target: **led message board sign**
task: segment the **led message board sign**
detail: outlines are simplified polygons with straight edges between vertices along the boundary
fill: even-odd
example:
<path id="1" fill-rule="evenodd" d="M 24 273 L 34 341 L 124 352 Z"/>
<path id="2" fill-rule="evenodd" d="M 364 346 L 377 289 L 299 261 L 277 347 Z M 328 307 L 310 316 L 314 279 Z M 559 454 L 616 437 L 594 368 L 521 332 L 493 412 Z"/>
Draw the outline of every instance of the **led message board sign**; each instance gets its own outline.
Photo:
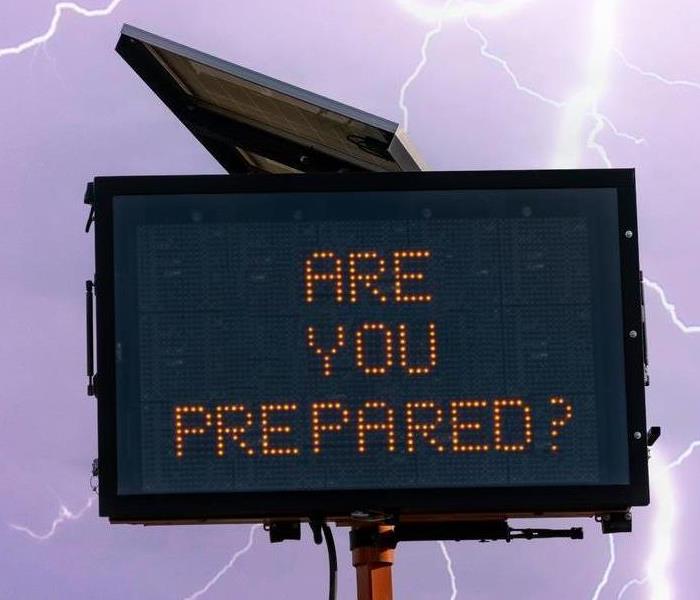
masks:
<path id="1" fill-rule="evenodd" d="M 102 514 L 125 521 L 248 520 L 317 515 L 338 519 L 358 510 L 424 515 L 451 513 L 548 514 L 563 513 L 589 514 L 648 502 L 643 394 L 642 349 L 642 332 L 633 171 L 362 174 L 132 178 L 98 178 L 95 183 L 99 384 L 100 505 Z"/>

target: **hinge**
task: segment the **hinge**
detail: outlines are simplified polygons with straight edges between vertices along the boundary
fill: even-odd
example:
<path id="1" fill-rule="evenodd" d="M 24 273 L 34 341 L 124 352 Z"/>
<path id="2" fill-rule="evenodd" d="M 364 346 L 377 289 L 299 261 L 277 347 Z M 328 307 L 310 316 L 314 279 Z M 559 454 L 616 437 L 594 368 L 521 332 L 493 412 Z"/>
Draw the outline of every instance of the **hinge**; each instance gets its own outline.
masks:
<path id="1" fill-rule="evenodd" d="M 85 227 L 85 233 L 89 233 L 90 228 L 95 219 L 94 192 L 94 182 L 87 183 L 86 190 L 84 196 L 84 204 L 90 205 L 90 210 L 87 221 Z"/>
<path id="2" fill-rule="evenodd" d="M 95 383 L 94 360 L 94 329 L 93 296 L 94 283 L 90 280 L 85 281 L 86 293 L 86 347 L 87 375 L 88 379 L 87 394 L 92 397 L 96 394 Z"/>

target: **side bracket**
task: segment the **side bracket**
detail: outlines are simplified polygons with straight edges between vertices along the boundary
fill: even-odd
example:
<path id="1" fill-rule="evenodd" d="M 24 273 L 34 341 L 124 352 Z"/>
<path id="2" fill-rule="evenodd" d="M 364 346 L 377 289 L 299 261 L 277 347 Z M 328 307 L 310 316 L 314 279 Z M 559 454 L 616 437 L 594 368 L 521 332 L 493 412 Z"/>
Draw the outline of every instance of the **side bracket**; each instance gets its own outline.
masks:
<path id="1" fill-rule="evenodd" d="M 628 533 L 632 531 L 632 515 L 630 511 L 624 512 L 616 512 L 604 514 L 600 518 L 601 526 L 603 534 L 623 533 Z"/>
<path id="2" fill-rule="evenodd" d="M 399 542 L 418 541 L 454 541 L 471 540 L 483 542 L 502 540 L 509 542 L 515 539 L 525 539 L 529 540 L 555 538 L 583 539 L 583 529 L 579 527 L 567 529 L 523 529 L 511 528 L 506 520 L 489 521 L 426 523 L 399 523 L 391 530 L 384 530 L 377 527 L 364 527 L 352 529 L 350 533 L 350 545 L 351 549 L 362 547 L 376 547 L 395 548 Z"/>

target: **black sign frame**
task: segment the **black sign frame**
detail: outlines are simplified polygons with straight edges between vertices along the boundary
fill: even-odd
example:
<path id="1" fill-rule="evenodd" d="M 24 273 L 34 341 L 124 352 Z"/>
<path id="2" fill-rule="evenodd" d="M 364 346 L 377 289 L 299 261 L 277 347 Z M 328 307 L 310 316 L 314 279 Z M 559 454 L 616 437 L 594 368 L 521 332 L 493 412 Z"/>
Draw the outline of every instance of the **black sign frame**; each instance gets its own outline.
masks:
<path id="1" fill-rule="evenodd" d="M 236 175 L 101 177 L 94 180 L 97 340 L 98 353 L 96 387 L 98 401 L 99 513 L 115 522 L 150 523 L 213 522 L 247 522 L 317 518 L 345 521 L 353 511 L 376 512 L 410 518 L 484 517 L 576 515 L 589 516 L 649 504 L 644 387 L 644 326 L 637 237 L 635 178 L 633 169 L 593 170 L 310 174 L 292 175 Z M 112 199 L 120 195 L 352 191 L 360 193 L 364 191 L 555 189 L 560 188 L 616 188 L 618 199 L 619 245 L 622 292 L 625 376 L 630 481 L 628 485 L 499 487 L 428 489 L 398 489 L 121 495 L 117 493 L 117 443 L 115 357 L 113 238 Z"/>

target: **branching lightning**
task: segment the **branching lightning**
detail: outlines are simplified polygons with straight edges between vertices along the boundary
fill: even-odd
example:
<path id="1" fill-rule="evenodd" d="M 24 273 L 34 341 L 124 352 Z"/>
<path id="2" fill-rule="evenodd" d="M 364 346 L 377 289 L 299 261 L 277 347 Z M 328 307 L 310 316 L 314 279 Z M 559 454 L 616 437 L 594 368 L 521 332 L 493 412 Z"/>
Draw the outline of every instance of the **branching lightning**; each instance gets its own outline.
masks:
<path id="1" fill-rule="evenodd" d="M 618 593 L 617 600 L 621 600 L 621 599 L 628 590 L 629 589 L 634 586 L 642 586 L 647 583 L 648 579 L 646 577 L 642 579 L 635 579 L 637 578 L 632 579 L 625 583 Z"/>
<path id="2" fill-rule="evenodd" d="M 597 0 L 592 6 L 592 20 L 590 34 L 591 43 L 586 68 L 586 80 L 583 88 L 579 90 L 567 101 L 559 134 L 559 140 L 553 163 L 554 168 L 569 168 L 578 166 L 580 159 L 582 128 L 587 117 L 592 117 L 593 125 L 586 138 L 586 147 L 596 152 L 602 161 L 608 167 L 612 166 L 609 156 L 604 146 L 598 142 L 598 136 L 609 120 L 600 113 L 599 108 L 600 99 L 607 87 L 609 58 L 613 47 L 616 10 L 616 0 Z"/>
<path id="3" fill-rule="evenodd" d="M 685 450 L 667 465 L 660 467 L 658 456 L 650 462 L 650 472 L 651 486 L 655 496 L 655 518 L 653 526 L 652 550 L 647 562 L 647 575 L 641 579 L 635 578 L 628 581 L 620 590 L 617 597 L 620 600 L 630 587 L 650 584 L 652 596 L 655 600 L 669 600 L 672 596 L 671 584 L 666 573 L 672 554 L 673 524 L 675 509 L 674 493 L 670 476 L 668 472 L 680 466 L 700 445 L 700 439 L 690 443 Z M 678 317 L 675 305 L 668 300 L 664 288 L 656 282 L 644 277 L 643 283 L 658 295 L 665 310 L 670 316 L 674 325 L 685 335 L 700 333 L 700 326 L 687 324 Z"/>
<path id="4" fill-rule="evenodd" d="M 596 153 L 607 167 L 612 167 L 612 162 L 606 149 L 599 141 L 599 135 L 606 127 L 615 135 L 639 145 L 645 142 L 643 138 L 620 131 L 608 117 L 601 113 L 599 107 L 601 99 L 608 86 L 608 74 L 611 56 L 616 53 L 627 67 L 642 75 L 653 78 L 665 84 L 700 88 L 700 83 L 687 80 L 672 80 L 632 64 L 614 45 L 616 0 L 598 0 L 593 7 L 593 21 L 591 50 L 588 65 L 588 75 L 585 87 L 565 101 L 548 97 L 522 83 L 507 61 L 490 51 L 487 37 L 469 21 L 470 14 L 493 17 L 508 14 L 526 2 L 492 4 L 488 13 L 481 12 L 482 6 L 470 3 L 456 7 L 449 1 L 439 10 L 408 0 L 400 0 L 401 6 L 415 16 L 436 25 L 426 34 L 421 51 L 421 60 L 402 87 L 399 101 L 406 128 L 408 123 L 408 111 L 405 101 L 406 91 L 427 64 L 427 48 L 431 41 L 441 30 L 446 19 L 462 18 L 469 30 L 479 38 L 481 56 L 498 64 L 506 73 L 517 90 L 555 108 L 564 110 L 553 166 L 558 168 L 573 167 L 579 163 L 583 123 L 586 118 L 592 119 L 593 124 L 585 138 L 585 146 Z M 618 599 L 632 586 L 650 583 L 654 599 L 665 600 L 671 596 L 671 587 L 666 574 L 671 548 L 674 495 L 669 478 L 663 476 L 667 469 L 652 468 L 652 477 L 657 495 L 657 515 L 653 529 L 652 553 L 649 558 L 646 577 L 629 581 L 619 592 Z M 667 300 L 664 290 L 658 283 L 645 279 L 643 283 L 657 293 L 675 325 L 685 334 L 700 332 L 700 326 L 686 324 L 678 318 L 675 307 Z M 609 535 L 610 558 L 602 577 L 595 590 L 593 600 L 597 600 L 608 582 L 616 560 L 614 538 Z M 700 441 L 695 441 L 674 461 L 667 466 L 669 470 L 681 464 L 700 445 Z M 451 579 L 454 599 L 457 591 L 450 555 L 442 542 L 441 547 Z"/>
<path id="5" fill-rule="evenodd" d="M 50 529 L 44 533 L 38 533 L 31 529 L 25 526 L 14 524 L 8 524 L 13 529 L 22 532 L 34 539 L 40 541 L 45 541 L 53 537 L 61 524 L 68 521 L 72 521 L 80 519 L 92 506 L 94 502 L 94 497 L 90 496 L 83 507 L 77 512 L 73 512 L 62 503 L 60 507 L 58 516 L 52 522 Z"/>
<path id="6" fill-rule="evenodd" d="M 451 558 L 448 552 L 446 545 L 444 541 L 439 541 L 438 543 L 441 549 L 444 558 L 446 563 L 446 567 L 450 578 L 451 586 L 451 593 L 450 600 L 456 600 L 458 592 L 455 573 L 454 572 Z"/>
<path id="7" fill-rule="evenodd" d="M 413 71 L 405 81 L 400 89 L 399 100 L 399 104 L 403 117 L 403 127 L 404 131 L 408 132 L 408 109 L 405 103 L 405 95 L 408 88 L 411 84 L 419 75 L 423 68 L 427 63 L 428 59 L 427 54 L 428 48 L 433 37 L 442 31 L 444 19 L 448 12 L 454 0 L 447 0 L 444 5 L 440 15 L 434 28 L 428 31 L 424 38 L 421 48 L 421 59 Z"/>
<path id="8" fill-rule="evenodd" d="M 605 570 L 602 577 L 595 590 L 591 600 L 598 600 L 599 597 L 602 591 L 608 583 L 610 575 L 616 560 L 614 540 L 614 536 L 610 533 L 608 536 L 609 546 L 609 559 Z"/>
<path id="9" fill-rule="evenodd" d="M 651 551 L 646 563 L 646 581 L 650 588 L 650 597 L 656 600 L 670 600 L 673 596 L 673 590 L 668 575 L 668 569 L 670 565 L 673 552 L 675 513 L 676 504 L 673 483 L 668 466 L 664 465 L 660 456 L 657 452 L 650 461 L 650 481 L 655 503 L 654 518 L 652 524 L 652 538 Z"/>
<path id="10" fill-rule="evenodd" d="M 52 38 L 55 34 L 62 16 L 66 12 L 73 12 L 88 18 L 100 17 L 110 15 L 123 0 L 112 0 L 108 6 L 102 9 L 87 9 L 73 2 L 60 2 L 55 5 L 52 19 L 46 32 L 29 40 L 25 41 L 14 47 L 0 48 L 0 58 L 10 55 L 18 55 L 33 47 L 43 44 Z"/>
<path id="11" fill-rule="evenodd" d="M 253 546 L 255 532 L 262 526 L 258 524 L 250 527 L 247 544 L 233 555 L 227 564 L 222 567 L 206 584 L 206 585 L 189 596 L 186 597 L 185 600 L 194 600 L 207 592 L 226 572 L 232 568 L 239 558 L 248 552 Z"/>
<path id="12" fill-rule="evenodd" d="M 644 138 L 622 131 L 605 115 L 598 110 L 598 101 L 606 82 L 607 69 L 600 69 L 601 64 L 607 67 L 607 59 L 612 48 L 612 34 L 604 28 L 608 14 L 598 6 L 599 15 L 594 15 L 595 24 L 593 50 L 589 67 L 592 72 L 591 85 L 566 101 L 551 98 L 522 83 L 507 61 L 490 50 L 488 40 L 481 30 L 474 25 L 469 17 L 494 18 L 511 14 L 532 0 L 512 0 L 488 5 L 472 2 L 464 2 L 455 6 L 454 0 L 447 0 L 440 9 L 411 0 L 398 0 L 399 5 L 405 10 L 424 21 L 435 23 L 434 27 L 426 33 L 421 48 L 421 59 L 400 89 L 399 104 L 403 117 L 403 127 L 407 132 L 409 115 L 405 99 L 407 90 L 423 70 L 428 61 L 427 50 L 434 37 L 441 32 L 446 21 L 461 18 L 468 29 L 479 38 L 481 56 L 499 65 L 508 76 L 517 90 L 557 109 L 566 109 L 562 131 L 570 133 L 561 140 L 564 146 L 557 151 L 554 161 L 554 168 L 568 167 L 578 162 L 579 135 L 571 135 L 572 124 L 576 124 L 574 134 L 580 130 L 583 117 L 593 118 L 594 124 L 586 142 L 587 147 L 595 151 L 607 166 L 611 166 L 607 151 L 597 140 L 599 133 L 607 126 L 614 135 L 637 144 L 646 143 Z M 610 2 L 598 2 L 606 7 Z"/>
<path id="13" fill-rule="evenodd" d="M 477 35 L 480 40 L 480 54 L 484 57 L 500 65 L 512 81 L 517 90 L 533 97 L 544 103 L 549 104 L 557 108 L 563 107 L 566 103 L 549 98 L 530 88 L 521 84 L 517 76 L 505 60 L 489 51 L 489 46 L 488 41 L 484 34 L 478 29 L 472 25 L 468 18 L 464 18 L 464 22 L 468 29 Z"/>
<path id="14" fill-rule="evenodd" d="M 593 124 L 586 138 L 586 147 L 594 151 L 608 167 L 612 164 L 605 147 L 597 140 L 605 126 L 616 135 L 637 144 L 644 143 L 643 138 L 619 131 L 609 118 L 599 112 L 599 101 L 607 85 L 607 69 L 610 53 L 616 54 L 625 66 L 641 75 L 671 86 L 682 86 L 700 89 L 700 83 L 682 79 L 674 80 L 644 69 L 630 62 L 620 50 L 612 47 L 612 34 L 614 27 L 614 2 L 598 1 L 594 8 L 594 32 L 587 87 L 565 101 L 550 98 L 523 84 L 506 61 L 490 51 L 487 37 L 469 21 L 469 17 L 498 18 L 512 14 L 533 0 L 507 0 L 492 3 L 462 2 L 457 5 L 453 0 L 448 0 L 442 7 L 426 6 L 414 0 L 397 0 L 400 6 L 415 17 L 435 25 L 426 34 L 421 49 L 421 60 L 401 87 L 399 105 L 402 111 L 404 129 L 408 129 L 409 115 L 405 100 L 406 92 L 428 62 L 428 48 L 433 38 L 441 32 L 445 21 L 463 19 L 468 29 L 479 38 L 481 56 L 498 64 L 510 78 L 516 90 L 553 107 L 565 110 L 560 130 L 560 143 L 554 159 L 555 166 L 573 166 L 579 162 L 580 134 L 584 118 L 592 118 Z M 668 600 L 671 596 L 671 587 L 666 574 L 671 555 L 671 530 L 674 514 L 673 490 L 668 472 L 682 464 L 700 445 L 700 441 L 694 441 L 673 461 L 663 468 L 651 467 L 653 488 L 656 494 L 656 517 L 653 528 L 653 549 L 647 564 L 647 577 L 631 580 L 619 592 L 618 599 L 632 586 L 650 584 L 654 600 Z M 0 58 L 21 53 L 47 42 L 55 35 L 63 13 L 72 12 L 88 18 L 107 16 L 115 10 L 122 0 L 112 0 L 105 8 L 90 10 L 71 2 L 60 2 L 55 5 L 52 19 L 46 32 L 14 47 L 0 48 Z M 11 528 L 24 533 L 37 541 L 45 541 L 54 536 L 61 524 L 81 518 L 92 507 L 94 500 L 92 496 L 79 511 L 73 512 L 62 503 L 57 517 L 46 532 L 38 533 L 25 526 L 10 524 Z M 186 600 L 193 600 L 205 594 L 253 546 L 255 533 L 260 525 L 251 526 L 246 546 L 235 553 L 204 587 L 188 596 Z M 657 293 L 675 325 L 685 334 L 700 333 L 700 325 L 686 325 L 678 316 L 675 305 L 669 302 L 661 285 L 645 278 L 644 284 Z M 615 561 L 614 537 L 609 535 L 610 558 L 602 578 L 595 591 L 593 600 L 597 600 L 609 580 Z M 451 600 L 457 599 L 458 590 L 450 556 L 444 542 L 439 542 L 451 583 Z"/>
<path id="15" fill-rule="evenodd" d="M 669 314 L 675 326 L 681 330 L 685 334 L 695 334 L 700 333 L 700 325 L 688 325 L 685 323 L 678 317 L 675 305 L 668 301 L 665 291 L 660 284 L 647 278 L 643 278 L 643 283 L 652 290 L 660 297 L 663 307 Z"/>
<path id="16" fill-rule="evenodd" d="M 670 600 L 673 596 L 673 591 L 667 572 L 672 559 L 675 515 L 675 505 L 674 492 L 670 471 L 680 466 L 700 445 L 700 440 L 691 443 L 677 458 L 665 465 L 661 464 L 661 457 L 655 455 L 650 462 L 650 478 L 651 488 L 654 494 L 655 516 L 652 528 L 652 550 L 646 565 L 647 575 L 640 579 L 636 578 L 629 580 L 619 591 L 617 599 L 620 600 L 630 587 L 637 585 L 649 585 L 651 589 L 651 597 L 655 600 Z"/>
<path id="17" fill-rule="evenodd" d="M 651 78 L 669 86 L 682 86 L 700 89 L 700 82 L 682 79 L 670 79 L 655 72 L 643 69 L 637 65 L 630 62 L 620 49 L 615 48 L 614 51 L 623 63 L 625 66 L 643 76 Z"/>
<path id="18" fill-rule="evenodd" d="M 700 447 L 700 440 L 692 441 L 689 446 L 673 461 L 666 467 L 670 470 L 675 468 L 679 466 L 688 458 L 689 458 L 696 448 Z"/>

